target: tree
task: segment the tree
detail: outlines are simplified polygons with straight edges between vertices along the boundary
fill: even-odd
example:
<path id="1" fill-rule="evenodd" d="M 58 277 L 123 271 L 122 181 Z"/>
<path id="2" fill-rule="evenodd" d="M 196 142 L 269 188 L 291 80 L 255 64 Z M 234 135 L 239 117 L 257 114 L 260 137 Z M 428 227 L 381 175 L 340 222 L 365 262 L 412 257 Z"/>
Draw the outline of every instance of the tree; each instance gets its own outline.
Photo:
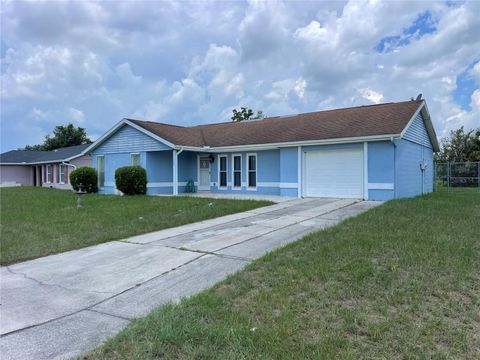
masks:
<path id="1" fill-rule="evenodd" d="M 74 127 L 70 122 L 66 126 L 60 125 L 55 127 L 52 135 L 46 135 L 43 144 L 31 145 L 27 145 L 23 150 L 41 150 L 48 151 L 53 150 L 59 148 L 77 145 L 86 144 L 92 143 L 92 140 L 88 138 L 86 132 L 85 128 L 78 127 Z"/>
<path id="2" fill-rule="evenodd" d="M 469 130 L 466 133 L 463 126 L 456 130 L 452 130 L 450 133 L 450 137 L 442 139 L 440 152 L 434 155 L 437 162 L 457 162 L 480 161 L 480 128 Z"/>
<path id="3" fill-rule="evenodd" d="M 253 110 L 249 108 L 241 107 L 241 110 L 239 111 L 235 109 L 231 110 L 233 114 L 231 118 L 233 122 L 239 122 L 252 119 L 262 119 L 265 117 L 263 113 L 263 111 L 259 110 L 255 116 L 253 118 L 254 112 Z"/>

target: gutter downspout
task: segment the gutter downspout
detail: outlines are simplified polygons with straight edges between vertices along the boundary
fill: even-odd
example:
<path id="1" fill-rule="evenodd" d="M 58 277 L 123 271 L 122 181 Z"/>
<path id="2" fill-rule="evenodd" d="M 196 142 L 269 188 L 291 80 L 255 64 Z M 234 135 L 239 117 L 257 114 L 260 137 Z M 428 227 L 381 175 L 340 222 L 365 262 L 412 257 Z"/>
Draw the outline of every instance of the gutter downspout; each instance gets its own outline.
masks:
<path id="1" fill-rule="evenodd" d="M 67 163 L 64 161 L 62 161 L 61 165 L 64 165 L 69 166 L 73 168 L 73 170 L 76 170 L 77 166 L 69 163 Z M 64 179 L 64 184 L 66 184 L 65 180 Z M 68 183 L 70 182 L 69 180 Z"/>
<path id="2" fill-rule="evenodd" d="M 73 167 L 73 171 L 74 170 L 77 168 L 76 165 L 70 164 L 72 163 L 67 163 L 64 161 L 63 160 L 61 164 L 64 165 Z"/>
<path id="3" fill-rule="evenodd" d="M 173 195 L 178 195 L 178 155 L 180 155 L 184 150 L 183 146 L 182 148 L 181 146 L 179 151 L 175 149 L 174 152 L 173 157 Z"/>

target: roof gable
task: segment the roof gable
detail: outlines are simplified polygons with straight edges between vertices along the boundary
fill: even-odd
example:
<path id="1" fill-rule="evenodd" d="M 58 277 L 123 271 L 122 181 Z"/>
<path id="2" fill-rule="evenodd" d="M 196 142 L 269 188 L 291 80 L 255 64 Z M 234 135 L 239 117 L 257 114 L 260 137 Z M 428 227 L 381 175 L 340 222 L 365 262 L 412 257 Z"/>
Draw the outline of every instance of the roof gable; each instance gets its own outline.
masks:
<path id="1" fill-rule="evenodd" d="M 85 153 L 97 153 L 106 151 L 111 153 L 116 152 L 132 152 L 150 150 L 164 150 L 173 148 L 176 146 L 156 134 L 151 132 L 127 119 L 123 119 L 88 147 L 85 151 Z M 102 146 L 103 150 L 97 150 Z"/>
<path id="2" fill-rule="evenodd" d="M 436 152 L 440 151 L 438 140 L 432 124 L 430 116 L 425 101 L 422 104 L 405 127 L 401 133 L 401 137 L 405 139 L 424 146 L 431 148 Z"/>

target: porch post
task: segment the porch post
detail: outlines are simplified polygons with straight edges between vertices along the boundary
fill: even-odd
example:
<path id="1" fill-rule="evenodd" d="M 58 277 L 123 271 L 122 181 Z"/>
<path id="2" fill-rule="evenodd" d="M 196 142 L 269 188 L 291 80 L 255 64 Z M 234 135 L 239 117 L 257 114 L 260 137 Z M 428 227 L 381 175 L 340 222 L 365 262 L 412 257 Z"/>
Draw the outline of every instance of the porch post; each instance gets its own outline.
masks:
<path id="1" fill-rule="evenodd" d="M 368 148 L 368 142 L 364 142 L 363 145 L 363 157 L 364 173 L 363 171 L 364 179 L 363 178 L 364 186 L 364 191 L 363 189 L 364 195 L 364 200 L 368 200 L 369 196 L 368 191 Z"/>
<path id="2" fill-rule="evenodd" d="M 178 195 L 178 157 L 177 150 L 174 149 L 173 152 L 173 195 Z"/>

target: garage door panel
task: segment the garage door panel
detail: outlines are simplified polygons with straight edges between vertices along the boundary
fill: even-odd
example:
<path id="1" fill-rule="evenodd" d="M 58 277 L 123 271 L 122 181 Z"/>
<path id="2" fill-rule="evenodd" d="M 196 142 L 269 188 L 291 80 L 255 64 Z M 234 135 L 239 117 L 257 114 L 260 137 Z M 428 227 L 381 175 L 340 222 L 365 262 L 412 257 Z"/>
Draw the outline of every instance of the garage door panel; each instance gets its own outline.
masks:
<path id="1" fill-rule="evenodd" d="M 349 149 L 347 150 L 328 150 L 305 153 L 304 166 L 305 192 L 305 196 L 318 197 L 332 197 L 363 198 L 363 149 Z"/>

